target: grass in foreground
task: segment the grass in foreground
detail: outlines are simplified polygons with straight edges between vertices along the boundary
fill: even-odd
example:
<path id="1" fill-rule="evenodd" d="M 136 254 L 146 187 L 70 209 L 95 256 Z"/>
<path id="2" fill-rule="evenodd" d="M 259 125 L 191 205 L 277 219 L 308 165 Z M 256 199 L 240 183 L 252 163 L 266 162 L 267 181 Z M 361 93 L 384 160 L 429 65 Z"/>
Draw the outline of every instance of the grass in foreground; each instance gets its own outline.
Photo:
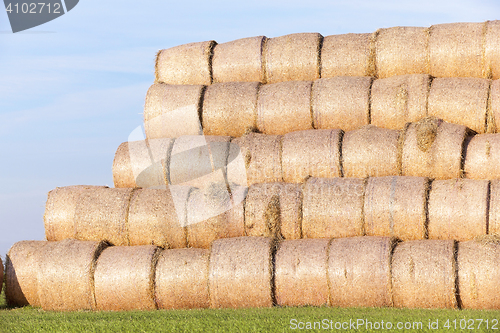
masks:
<path id="1" fill-rule="evenodd" d="M 48 312 L 30 307 L 14 309 L 7 308 L 3 291 L 0 297 L 0 332 L 12 333 L 23 332 L 294 332 L 298 331 L 315 332 L 371 332 L 375 331 L 416 332 L 461 332 L 465 331 L 488 332 L 500 331 L 500 311 L 427 310 L 356 308 L 348 309 L 320 307 L 245 309 L 235 310 L 231 309 L 217 310 L 208 309 L 200 310 L 107 312 Z M 403 329 L 397 329 L 398 322 L 403 325 Z M 393 324 L 393 329 L 388 329 L 389 323 Z M 429 328 L 429 323 L 433 323 L 434 327 Z M 350 320 L 355 326 L 350 325 Z M 437 322 L 438 328 L 434 329 Z M 447 320 L 449 325 L 445 327 Z"/>

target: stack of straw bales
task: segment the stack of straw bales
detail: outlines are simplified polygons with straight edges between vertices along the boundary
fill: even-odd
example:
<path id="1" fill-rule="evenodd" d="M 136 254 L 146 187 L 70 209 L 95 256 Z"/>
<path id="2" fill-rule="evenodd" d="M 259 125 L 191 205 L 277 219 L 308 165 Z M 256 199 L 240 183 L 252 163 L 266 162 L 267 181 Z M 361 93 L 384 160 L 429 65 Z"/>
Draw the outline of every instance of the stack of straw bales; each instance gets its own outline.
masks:
<path id="1" fill-rule="evenodd" d="M 47 241 L 22 241 L 11 247 L 5 263 L 5 293 L 9 306 L 33 305 L 48 310 L 133 310 L 291 306 L 447 308 L 500 309 L 499 296 L 495 284 L 500 275 L 500 204 L 500 96 L 500 20 L 480 23 L 441 24 L 428 27 L 397 27 L 380 29 L 373 33 L 324 36 L 317 33 L 300 33 L 271 38 L 257 36 L 218 44 L 214 41 L 196 42 L 159 51 L 156 58 L 155 81 L 147 92 L 144 110 L 145 140 L 123 142 L 116 151 L 112 169 L 115 188 L 100 186 L 67 186 L 49 191 L 44 218 Z M 0 289 L 3 267 L 0 261 Z"/>

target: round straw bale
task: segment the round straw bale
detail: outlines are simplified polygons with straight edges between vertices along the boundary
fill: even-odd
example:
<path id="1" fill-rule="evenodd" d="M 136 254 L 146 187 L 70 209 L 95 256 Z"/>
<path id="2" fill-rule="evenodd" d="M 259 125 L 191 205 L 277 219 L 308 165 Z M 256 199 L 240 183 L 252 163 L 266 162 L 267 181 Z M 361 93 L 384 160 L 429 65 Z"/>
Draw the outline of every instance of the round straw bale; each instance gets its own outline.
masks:
<path id="1" fill-rule="evenodd" d="M 401 171 L 399 140 L 400 135 L 400 131 L 387 129 L 378 128 L 372 125 L 366 125 L 360 129 L 346 132 L 343 139 L 342 148 L 342 165 L 345 177 L 357 177 L 359 178 L 392 175 L 399 175 Z"/>
<path id="2" fill-rule="evenodd" d="M 130 245 L 148 245 L 150 244 L 170 248 L 183 248 L 187 246 L 186 237 L 186 230 L 179 219 L 175 203 L 172 197 L 173 193 L 168 189 L 138 189 L 132 194 L 128 219 Z M 184 203 L 183 214 L 186 208 Z"/>
<path id="3" fill-rule="evenodd" d="M 465 163 L 464 171 L 466 178 L 475 179 L 500 179 L 500 171 L 498 167 L 500 163 L 500 134 L 481 134 L 473 136 L 466 146 Z"/>
<path id="4" fill-rule="evenodd" d="M 427 200 L 429 183 L 428 179 L 423 177 L 388 176 L 386 177 L 377 177 L 369 178 L 367 184 L 364 203 L 364 218 L 366 235 L 377 236 L 393 236 L 403 240 L 407 240 L 422 239 L 426 238 L 426 216 Z"/>
<path id="5" fill-rule="evenodd" d="M 264 183 L 260 184 L 254 184 L 249 189 L 245 204 L 245 234 L 248 236 L 260 236 L 276 238 L 282 238 L 280 227 L 280 194 L 283 183 Z"/>
<path id="6" fill-rule="evenodd" d="M 312 81 L 290 81 L 260 86 L 257 104 L 257 127 L 260 132 L 266 134 L 284 134 L 295 131 L 313 129 L 311 110 L 311 97 Z"/>
<path id="7" fill-rule="evenodd" d="M 162 83 L 182 85 L 182 84 L 199 85 L 210 85 L 212 81 L 212 67 L 211 69 L 213 49 L 217 42 L 213 41 L 198 42 L 186 44 L 159 51 L 157 55 L 155 70 L 156 82 Z"/>
<path id="8" fill-rule="evenodd" d="M 209 269 L 209 282 L 210 304 L 211 308 L 235 308 L 258 307 L 271 307 L 273 303 L 272 281 L 273 277 L 272 258 L 273 242 L 270 238 L 258 237 L 239 237 L 235 238 L 220 239 L 213 242 L 211 247 Z"/>
<path id="9" fill-rule="evenodd" d="M 38 270 L 38 292 L 41 307 L 45 310 L 69 311 L 84 310 L 95 310 L 94 283 L 94 274 L 96 261 L 101 253 L 108 245 L 104 242 L 96 242 L 72 240 L 67 239 L 57 242 L 48 242 L 39 252 L 37 260 L 39 265 Z"/>
<path id="10" fill-rule="evenodd" d="M 303 306 L 307 305 L 316 306 L 328 305 L 329 291 L 327 278 L 328 246 L 331 240 L 327 239 L 298 239 L 284 241 L 279 244 L 275 259 L 275 292 L 277 305 L 284 306 Z"/>
<path id="11" fill-rule="evenodd" d="M 366 33 L 364 34 L 355 34 L 352 33 L 348 34 L 332 35 L 324 37 L 321 52 L 321 78 L 326 78 L 338 76 L 370 76 L 375 74 L 374 69 L 374 62 L 372 44 L 373 34 Z"/>
<path id="12" fill-rule="evenodd" d="M 29 305 L 36 307 L 40 307 L 40 301 L 38 291 L 38 271 L 39 267 L 38 263 L 39 253 L 48 242 L 42 241 L 21 241 L 14 244 L 9 251 L 6 257 L 5 268 L 5 296 L 8 305 L 12 307 L 17 306 L 19 307 Z"/>
<path id="13" fill-rule="evenodd" d="M 394 306 L 401 308 L 457 308 L 456 285 L 456 276 L 455 243 L 453 240 L 415 240 L 398 244 L 394 251 L 392 259 L 392 282 Z"/>
<path id="14" fill-rule="evenodd" d="M 302 205 L 303 199 L 302 188 L 303 184 L 295 184 L 283 183 L 279 196 L 280 208 L 280 228 L 281 234 L 284 239 L 297 239 L 302 238 Z"/>
<path id="15" fill-rule="evenodd" d="M 281 144 L 282 136 L 274 135 L 267 135 L 256 133 L 251 133 L 243 137 L 232 140 L 232 144 L 239 146 L 241 154 L 244 158 L 246 170 L 244 170 L 240 167 L 228 168 L 227 173 L 228 181 L 238 184 L 242 184 L 244 176 L 246 174 L 246 183 L 250 186 L 255 183 L 276 182 L 283 181 L 282 175 L 281 150 Z"/>
<path id="16" fill-rule="evenodd" d="M 402 151 L 402 175 L 409 176 L 418 176 L 442 179 L 460 178 L 462 173 L 462 158 L 464 143 L 469 134 L 468 130 L 465 126 L 447 123 L 435 118 L 424 118 L 418 122 L 410 124 L 406 129 Z"/>
<path id="17" fill-rule="evenodd" d="M 381 29 L 378 34 L 376 41 L 376 64 L 377 74 L 379 78 L 385 78 L 394 76 L 408 74 L 423 74 L 429 72 L 428 55 L 428 49 L 429 29 L 420 27 L 394 27 L 386 29 Z"/>
<path id="18" fill-rule="evenodd" d="M 293 132 L 284 135 L 282 145 L 282 161 L 283 181 L 291 183 L 301 183 L 310 176 L 315 177 L 326 178 L 341 177 L 340 158 L 340 145 L 342 134 L 341 130 L 336 129 L 334 130 L 310 130 Z"/>
<path id="19" fill-rule="evenodd" d="M 394 129 L 403 129 L 406 123 L 418 121 L 427 116 L 427 106 L 429 91 L 431 80 L 430 76 L 426 74 L 414 74 L 412 75 L 403 75 L 385 78 L 374 81 L 371 89 L 371 124 L 380 127 Z"/>
<path id="20" fill-rule="evenodd" d="M 128 218 L 130 203 L 134 189 L 100 188 L 96 188 L 84 192 L 80 195 L 75 212 L 75 231 L 76 239 L 83 240 L 96 241 L 105 240 L 114 245 L 129 245 Z"/>
<path id="21" fill-rule="evenodd" d="M 91 186 L 80 185 L 76 186 L 59 187 L 49 192 L 46 204 L 44 218 L 45 231 L 46 239 L 49 241 L 55 241 L 70 238 L 75 238 L 75 216 L 77 204 L 82 193 L 92 191 L 95 189 L 104 189 L 108 187 L 100 186 Z"/>
<path id="22" fill-rule="evenodd" d="M 336 178 L 330 179 L 314 178 L 310 178 L 306 183 L 303 194 L 303 211 L 302 232 L 304 238 L 327 238 L 342 237 L 359 236 L 364 235 L 363 206 L 365 187 L 365 183 L 363 179 L 349 178 Z"/>
<path id="23" fill-rule="evenodd" d="M 155 298 L 159 309 L 179 309 L 208 308 L 210 303 L 208 283 L 209 249 L 181 249 L 165 250 L 161 252 L 156 268 L 155 285 Z"/>
<path id="24" fill-rule="evenodd" d="M 372 77 L 353 77 L 341 76 L 337 77 L 315 80 L 312 90 L 312 107 L 314 128 L 323 129 L 339 128 L 346 131 L 357 129 L 370 123 L 370 89 L 372 82 Z"/>
<path id="25" fill-rule="evenodd" d="M 484 51 L 483 38 L 485 27 L 485 23 L 453 23 L 449 24 L 443 24 L 433 25 L 430 29 L 429 45 L 430 75 L 437 77 L 473 77 L 480 78 L 485 77 L 483 69 L 483 59 Z"/>
<path id="26" fill-rule="evenodd" d="M 265 36 L 258 36 L 256 37 L 244 38 L 216 45 L 214 49 L 213 62 L 212 60 L 213 79 L 214 83 L 223 82 L 265 82 L 263 55 L 263 48 L 264 44 L 267 39 Z"/>
<path id="27" fill-rule="evenodd" d="M 221 172 L 216 172 L 217 170 L 221 171 L 225 168 L 227 161 L 229 150 L 230 137 L 224 136 L 184 136 L 176 139 L 172 149 L 169 161 L 168 178 L 171 185 L 187 185 L 195 187 L 205 187 L 208 182 L 216 181 L 223 176 Z"/>
<path id="28" fill-rule="evenodd" d="M 487 238 L 465 242 L 458 243 L 457 265 L 458 263 L 458 289 L 460 294 L 461 306 L 465 309 L 500 309 L 500 300 L 498 297 L 498 283 L 500 280 L 500 244 L 497 238 L 485 237 Z"/>
<path id="29" fill-rule="evenodd" d="M 488 208 L 489 210 L 488 230 L 488 234 L 495 235 L 500 235 L 500 180 L 491 180 L 490 185 L 490 199 Z"/>
<path id="30" fill-rule="evenodd" d="M 201 128 L 199 112 L 201 106 L 201 102 L 205 86 L 201 85 L 181 85 L 153 84 L 149 89 L 147 93 L 144 109 L 144 121 L 146 137 L 149 139 L 174 138 L 185 135 L 197 135 L 201 134 Z"/>
<path id="31" fill-rule="evenodd" d="M 385 307 L 392 306 L 391 265 L 391 255 L 394 244 L 394 239 L 389 237 L 367 237 L 336 238 L 330 243 L 328 253 L 328 278 L 330 293 L 330 300 L 331 306 L 338 307 Z"/>
<path id="32" fill-rule="evenodd" d="M 500 21 L 496 20 L 496 21 L 486 21 L 485 47 L 485 71 L 487 75 L 486 77 L 489 77 L 493 79 L 500 79 Z"/>
<path id="33" fill-rule="evenodd" d="M 486 133 L 488 98 L 490 81 L 485 79 L 475 78 L 437 78 L 432 81 L 429 97 L 428 112 L 429 116 L 440 118 L 448 122 L 466 126 L 479 133 Z"/>
<path id="34" fill-rule="evenodd" d="M 110 247 L 104 250 L 98 259 L 95 271 L 95 297 L 98 310 L 112 311 L 129 310 L 152 310 L 156 309 L 155 296 L 155 277 L 156 265 L 160 250 L 157 246 L 150 245 L 142 246 L 124 246 Z"/>
<path id="35" fill-rule="evenodd" d="M 430 239 L 454 239 L 460 241 L 470 240 L 478 236 L 487 234 L 487 220 L 489 188 L 489 181 L 485 180 L 457 179 L 450 180 L 437 180 L 432 183 L 429 195 L 428 212 L 428 230 Z"/>
<path id="36" fill-rule="evenodd" d="M 286 81 L 291 81 L 314 80 L 320 78 L 320 59 L 319 55 L 321 42 L 323 37 L 317 33 L 298 33 L 267 39 L 264 50 L 266 83 L 274 83 Z"/>
<path id="37" fill-rule="evenodd" d="M 490 103 L 489 115 L 491 119 L 487 119 L 491 122 L 490 129 L 496 132 L 500 132 L 500 80 L 495 80 L 491 82 L 490 91 L 489 101 Z"/>
<path id="38" fill-rule="evenodd" d="M 205 94 L 203 105 L 202 117 L 203 121 L 203 130 L 205 135 L 224 135 L 236 137 L 242 136 L 249 131 L 256 128 L 257 110 L 257 97 L 259 86 L 259 82 L 229 82 L 215 84 L 208 87 Z"/>
<path id="39" fill-rule="evenodd" d="M 191 192 L 188 200 L 187 209 L 187 238 L 189 247 L 202 248 L 209 248 L 211 243 L 215 240 L 222 238 L 239 237 L 245 235 L 245 225 L 243 216 L 244 204 L 242 201 L 236 202 L 233 201 L 225 183 L 215 183 L 204 189 L 196 189 Z"/>

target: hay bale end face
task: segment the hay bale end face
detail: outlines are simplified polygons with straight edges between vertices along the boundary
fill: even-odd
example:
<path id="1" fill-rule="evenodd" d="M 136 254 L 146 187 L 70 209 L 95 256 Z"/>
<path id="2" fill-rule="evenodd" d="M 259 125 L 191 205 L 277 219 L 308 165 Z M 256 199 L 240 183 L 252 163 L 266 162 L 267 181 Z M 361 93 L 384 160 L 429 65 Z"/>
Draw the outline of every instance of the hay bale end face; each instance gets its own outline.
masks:
<path id="1" fill-rule="evenodd" d="M 265 36 L 258 36 L 256 37 L 244 38 L 216 45 L 214 49 L 214 54 L 212 62 L 213 78 L 214 83 L 227 82 L 265 82 L 263 54 L 263 47 L 267 39 Z"/>
<path id="2" fill-rule="evenodd" d="M 104 250 L 98 259 L 95 271 L 95 297 L 97 310 L 113 311 L 128 310 L 152 310 L 156 309 L 154 294 L 154 281 L 156 265 L 159 253 L 159 248 L 151 245 L 144 246 L 124 246 L 110 247 Z"/>
<path id="3" fill-rule="evenodd" d="M 252 130 L 257 127 L 257 97 L 259 86 L 259 82 L 230 82 L 211 85 L 207 89 L 204 96 L 202 116 L 203 122 L 203 131 L 205 135 L 219 135 L 239 137 Z"/>
<path id="4" fill-rule="evenodd" d="M 308 305 L 317 306 L 328 305 L 329 301 L 329 290 L 327 276 L 328 257 L 327 252 L 330 239 L 299 239 L 297 240 L 289 240 L 281 242 L 276 253 L 275 266 L 275 292 L 277 305 L 284 306 L 304 306 Z"/>
<path id="5" fill-rule="evenodd" d="M 480 134 L 472 137 L 470 141 L 468 141 L 466 148 L 464 173 L 466 178 L 475 179 L 500 179 L 500 171 L 498 167 L 500 160 L 500 134 Z"/>
<path id="6" fill-rule="evenodd" d="M 383 79 L 374 80 L 371 90 L 371 124 L 381 128 L 398 129 L 403 129 L 406 123 L 419 121 L 427 116 L 427 107 L 428 97 L 431 80 L 430 76 L 426 74 L 415 74 L 411 75 L 403 75 L 390 77 Z"/>
<path id="7" fill-rule="evenodd" d="M 43 241 L 21 241 L 14 244 L 9 251 L 6 257 L 5 268 L 5 295 L 8 306 L 15 307 L 19 307 L 29 305 L 36 307 L 40 307 L 40 302 L 38 290 L 38 271 L 39 267 L 38 260 L 40 253 L 47 242 Z"/>
<path id="8" fill-rule="evenodd" d="M 227 239 L 221 239 L 213 242 L 210 250 L 209 279 L 210 307 L 215 308 L 236 308 L 259 307 L 269 307 L 273 306 L 272 279 L 272 251 L 273 243 L 270 238 L 256 237 L 239 237 Z"/>
<path id="9" fill-rule="evenodd" d="M 431 26 L 430 31 L 429 46 L 430 74 L 435 77 L 467 77 L 484 78 L 483 59 L 484 50 L 483 49 L 483 35 L 485 27 L 485 23 L 452 23 L 450 24 L 440 24 Z"/>
<path id="10" fill-rule="evenodd" d="M 336 307 L 392 307 L 391 266 L 391 255 L 394 243 L 393 239 L 389 237 L 375 237 L 365 236 L 363 237 L 342 238 L 331 240 L 328 251 L 328 276 L 330 292 L 330 305 Z"/>
<path id="11" fill-rule="evenodd" d="M 297 33 L 268 39 L 265 45 L 264 53 L 266 81 L 268 83 L 274 83 L 286 81 L 291 81 L 314 80 L 320 78 L 320 62 L 319 55 L 321 42 L 323 38 L 319 33 Z"/>
<path id="12" fill-rule="evenodd" d="M 290 183 L 302 183 L 309 177 L 330 178 L 337 177 L 341 177 L 340 158 L 340 143 L 343 132 L 338 130 L 311 130 L 288 133 L 283 136 L 282 145 L 282 161 L 283 181 Z"/>
<path id="13" fill-rule="evenodd" d="M 356 177 L 360 178 L 369 177 L 378 177 L 392 175 L 399 175 L 401 171 L 400 164 L 400 154 L 399 143 L 400 131 L 396 130 L 383 129 L 368 125 L 358 130 L 350 131 L 345 133 L 342 144 L 342 164 L 345 177 Z"/>
<path id="14" fill-rule="evenodd" d="M 306 183 L 303 192 L 303 209 L 302 232 L 304 238 L 334 238 L 343 237 L 360 236 L 364 234 L 363 204 L 365 192 L 365 182 L 363 179 L 349 178 L 336 178 L 332 179 L 310 178 Z"/>
<path id="15" fill-rule="evenodd" d="M 295 131 L 313 129 L 313 122 L 311 112 L 311 97 L 312 81 L 291 81 L 260 86 L 257 104 L 257 127 L 260 132 L 265 134 L 280 135 Z"/>
<path id="16" fill-rule="evenodd" d="M 458 268 L 458 287 L 460 294 L 461 305 L 463 309 L 500 309 L 500 300 L 498 297 L 498 282 L 500 279 L 500 244 L 497 238 L 493 238 L 483 237 L 483 239 L 458 243 L 458 250 L 457 260 Z"/>
<path id="17" fill-rule="evenodd" d="M 159 309 L 181 309 L 208 308 L 210 303 L 208 283 L 209 249 L 178 249 L 161 251 L 156 268 L 155 283 L 155 298 Z"/>
<path id="18" fill-rule="evenodd" d="M 366 235 L 373 236 L 391 236 L 396 237 L 402 240 L 409 240 L 422 239 L 426 238 L 426 215 L 429 180 L 423 177 L 386 176 L 388 177 L 377 177 L 369 178 L 367 182 L 364 204 L 364 219 Z"/>
<path id="19" fill-rule="evenodd" d="M 428 63 L 428 45 L 429 33 L 427 28 L 417 27 L 393 27 L 386 29 L 381 29 L 378 34 L 376 40 L 376 64 L 377 74 L 379 78 L 385 78 L 398 75 L 411 74 L 423 74 L 429 72 Z"/>
<path id="20" fill-rule="evenodd" d="M 326 78 L 340 76 L 370 76 L 375 74 L 374 69 L 374 61 L 372 47 L 373 34 L 347 34 L 333 35 L 324 37 L 321 52 L 321 78 Z"/>
<path id="21" fill-rule="evenodd" d="M 451 180 L 436 180 L 432 182 L 429 195 L 428 212 L 428 231 L 430 239 L 452 239 L 460 241 L 465 241 L 473 239 L 478 236 L 486 235 L 487 231 L 489 188 L 489 181 L 485 180 L 457 179 Z"/>
<path id="22" fill-rule="evenodd" d="M 314 128 L 321 129 L 330 129 L 335 128 L 347 131 L 357 129 L 370 123 L 370 89 L 372 82 L 372 77 L 358 77 L 340 76 L 338 77 L 321 79 L 314 81 L 312 91 L 312 108 Z"/>
<path id="23" fill-rule="evenodd" d="M 397 245 L 394 251 L 392 259 L 392 282 L 394 306 L 400 308 L 457 308 L 456 285 L 455 287 L 456 277 L 455 246 L 454 240 L 416 240 L 401 243 Z"/>
<path id="24" fill-rule="evenodd" d="M 96 261 L 100 254 L 108 245 L 104 242 L 92 242 L 73 240 L 65 240 L 57 242 L 48 242 L 43 248 L 38 255 L 37 261 L 38 265 L 38 292 L 41 307 L 45 310 L 71 311 L 82 310 L 95 310 L 94 283 L 94 273 Z"/>
<path id="25" fill-rule="evenodd" d="M 212 73 L 211 64 L 213 49 L 216 44 L 215 40 L 186 44 L 162 50 L 158 54 L 156 60 L 156 68 L 155 70 L 156 82 L 161 83 L 181 85 L 210 85 L 212 82 Z"/>
<path id="26" fill-rule="evenodd" d="M 201 85 L 178 85 L 160 84 L 156 83 L 151 86 L 147 92 L 144 109 L 144 127 L 147 140 L 151 139 L 174 138 L 185 135 L 197 135 L 201 134 L 201 128 L 199 111 L 205 86 Z"/>

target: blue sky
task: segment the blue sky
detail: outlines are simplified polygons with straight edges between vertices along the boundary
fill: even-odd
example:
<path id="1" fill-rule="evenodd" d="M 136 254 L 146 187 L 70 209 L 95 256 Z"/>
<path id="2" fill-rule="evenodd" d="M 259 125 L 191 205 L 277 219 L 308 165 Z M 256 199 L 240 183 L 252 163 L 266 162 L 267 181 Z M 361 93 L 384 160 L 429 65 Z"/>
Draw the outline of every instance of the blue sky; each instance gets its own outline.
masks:
<path id="1" fill-rule="evenodd" d="M 187 43 L 214 39 L 220 43 L 240 38 L 261 35 L 272 37 L 299 32 L 318 32 L 324 35 L 358 32 L 372 32 L 379 28 L 395 26 L 429 26 L 433 24 L 455 22 L 477 22 L 500 19 L 500 2 L 494 0 L 476 1 L 469 0 L 375 1 L 356 0 L 334 1 L 225 1 L 178 1 L 82 0 L 73 10 L 54 21 L 17 34 L 12 34 L 6 13 L 0 10 L 0 150 L 2 157 L 0 167 L 0 254 L 3 258 L 14 242 L 26 239 L 44 239 L 43 215 L 47 192 L 56 187 L 79 184 L 102 185 L 113 186 L 111 168 L 115 150 L 141 122 L 145 95 L 154 78 L 154 58 L 157 50 Z"/>

